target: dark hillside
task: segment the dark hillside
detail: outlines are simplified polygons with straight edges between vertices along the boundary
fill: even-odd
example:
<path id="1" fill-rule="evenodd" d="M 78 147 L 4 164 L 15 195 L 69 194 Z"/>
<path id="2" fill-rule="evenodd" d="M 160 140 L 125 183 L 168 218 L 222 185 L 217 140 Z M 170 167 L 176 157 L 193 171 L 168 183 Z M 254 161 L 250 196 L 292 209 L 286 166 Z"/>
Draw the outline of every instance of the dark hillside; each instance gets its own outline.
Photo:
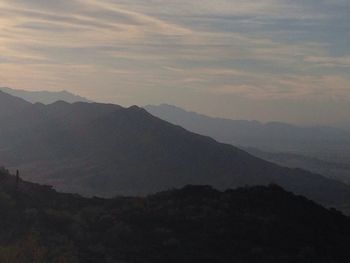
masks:
<path id="1" fill-rule="evenodd" d="M 187 186 L 181 189 L 162 192 L 145 198 L 135 197 L 120 197 L 112 199 L 84 198 L 77 195 L 57 193 L 49 187 L 25 182 L 21 180 L 16 185 L 16 178 L 1 169 L 0 174 L 0 222 L 2 226 L 0 230 L 0 262 L 15 262 L 19 263 L 36 262 L 83 262 L 89 263 L 128 262 L 132 263 L 183 262 L 291 262 L 344 263 L 350 261 L 350 220 L 335 210 L 328 210 L 303 197 L 287 192 L 277 185 L 249 187 L 220 192 L 209 186 Z"/>
<path id="2" fill-rule="evenodd" d="M 276 183 L 293 192 L 304 195 L 325 205 L 340 207 L 350 202 L 350 186 L 298 169 L 284 168 L 255 157 L 233 146 L 219 143 L 211 138 L 192 133 L 180 127 L 158 119 L 139 107 L 124 108 L 116 105 L 92 103 L 77 103 L 71 104 L 61 101 L 49 105 L 25 103 L 26 108 L 21 111 L 15 111 L 10 115 L 0 118 L 0 162 L 13 169 L 20 169 L 24 178 L 31 181 L 52 185 L 59 190 L 78 193 L 90 196 L 95 195 L 109 197 L 121 194 L 134 195 L 144 195 L 172 188 L 178 188 L 188 184 L 203 185 L 210 185 L 222 190 L 247 185 L 265 185 Z M 10 103 L 17 103 L 18 99 L 0 93 L 0 97 Z"/>

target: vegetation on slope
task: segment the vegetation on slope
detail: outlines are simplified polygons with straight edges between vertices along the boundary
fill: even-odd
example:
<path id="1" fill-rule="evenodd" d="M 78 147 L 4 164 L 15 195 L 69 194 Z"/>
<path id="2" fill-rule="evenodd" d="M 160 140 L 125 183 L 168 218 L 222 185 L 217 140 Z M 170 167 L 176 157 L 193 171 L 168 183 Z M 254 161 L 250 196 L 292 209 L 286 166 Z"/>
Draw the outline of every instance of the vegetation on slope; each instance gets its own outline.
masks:
<path id="1" fill-rule="evenodd" d="M 141 262 L 260 262 L 350 262 L 350 220 L 335 210 L 328 210 L 302 197 L 294 195 L 275 185 L 240 188 L 236 190 L 218 191 L 208 186 L 188 186 L 178 190 L 170 190 L 143 198 L 135 197 L 118 197 L 113 199 L 83 198 L 77 195 L 57 193 L 48 186 L 42 186 L 18 180 L 3 169 L 0 173 L 0 258 L 0 262 L 85 262 Z"/>

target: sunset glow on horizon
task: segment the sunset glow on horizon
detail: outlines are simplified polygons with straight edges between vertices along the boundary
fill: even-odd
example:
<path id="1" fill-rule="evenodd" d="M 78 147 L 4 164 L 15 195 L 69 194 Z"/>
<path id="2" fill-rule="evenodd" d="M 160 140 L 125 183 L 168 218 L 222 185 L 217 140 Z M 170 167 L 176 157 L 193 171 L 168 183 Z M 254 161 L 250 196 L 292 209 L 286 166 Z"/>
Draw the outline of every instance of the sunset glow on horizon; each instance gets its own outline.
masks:
<path id="1" fill-rule="evenodd" d="M 343 0 L 293 0 L 268 0 L 264 1 L 222 0 L 185 1 L 181 0 L 153 0 L 149 1 L 133 0 L 64 0 L 60 1 L 42 0 L 0 0 L 0 86 L 29 90 L 67 90 L 97 101 L 128 105 L 136 104 L 140 105 L 166 103 L 173 104 L 210 115 L 238 119 L 255 119 L 263 121 L 281 120 L 294 123 L 330 124 L 349 121 L 350 103 L 350 2 Z"/>

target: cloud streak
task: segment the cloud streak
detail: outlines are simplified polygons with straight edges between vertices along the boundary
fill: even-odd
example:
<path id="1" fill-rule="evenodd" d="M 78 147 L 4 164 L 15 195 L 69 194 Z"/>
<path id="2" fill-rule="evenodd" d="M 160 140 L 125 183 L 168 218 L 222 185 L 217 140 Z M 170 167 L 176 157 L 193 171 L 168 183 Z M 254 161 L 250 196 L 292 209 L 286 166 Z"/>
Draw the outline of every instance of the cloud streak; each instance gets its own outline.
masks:
<path id="1" fill-rule="evenodd" d="M 214 95 L 224 101 L 227 95 L 250 99 L 274 102 L 279 99 L 289 101 L 301 98 L 316 101 L 341 98 L 350 101 L 350 78 L 347 71 L 350 66 L 350 34 L 350 3 L 342 0 L 307 0 L 268 0 L 264 1 L 218 0 L 187 1 L 183 0 L 141 0 L 64 0 L 60 1 L 46 0 L 0 0 L 0 85 L 28 89 L 61 89 L 66 88 L 96 100 L 109 100 L 113 97 L 118 98 L 113 102 L 125 105 L 170 102 L 185 106 L 192 105 L 187 99 L 190 93 L 205 101 Z M 206 112 L 205 103 L 194 103 L 194 110 Z M 168 101 L 170 95 L 177 101 Z"/>

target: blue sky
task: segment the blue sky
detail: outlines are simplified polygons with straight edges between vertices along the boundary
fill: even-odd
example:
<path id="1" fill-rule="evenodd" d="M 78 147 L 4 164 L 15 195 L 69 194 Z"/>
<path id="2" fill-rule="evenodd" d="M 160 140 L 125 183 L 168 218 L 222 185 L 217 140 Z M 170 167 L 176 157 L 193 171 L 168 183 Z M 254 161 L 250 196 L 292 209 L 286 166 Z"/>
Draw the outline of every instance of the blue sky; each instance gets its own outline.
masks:
<path id="1" fill-rule="evenodd" d="M 239 119 L 256 119 L 264 121 L 280 120 L 297 123 L 318 123 L 325 124 L 349 121 L 350 105 L 350 0 L 252 0 L 165 0 L 63 0 L 59 1 L 41 0 L 0 0 L 0 86 L 33 90 L 68 90 L 98 101 L 117 103 L 123 105 L 169 103 L 211 115 Z"/>

